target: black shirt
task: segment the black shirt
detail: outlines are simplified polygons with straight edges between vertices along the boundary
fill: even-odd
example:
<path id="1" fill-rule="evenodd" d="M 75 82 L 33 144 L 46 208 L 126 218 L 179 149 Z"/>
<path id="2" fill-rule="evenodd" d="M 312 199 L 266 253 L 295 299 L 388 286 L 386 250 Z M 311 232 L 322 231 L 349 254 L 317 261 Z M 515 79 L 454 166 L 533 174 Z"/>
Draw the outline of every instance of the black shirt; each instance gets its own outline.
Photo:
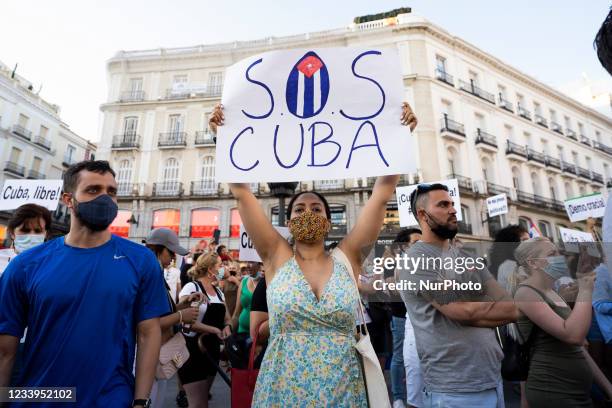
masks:
<path id="1" fill-rule="evenodd" d="M 266 297 L 267 287 L 266 282 L 263 277 L 258 283 L 254 291 L 252 296 L 251 307 L 251 311 L 268 313 L 268 310 Z"/>

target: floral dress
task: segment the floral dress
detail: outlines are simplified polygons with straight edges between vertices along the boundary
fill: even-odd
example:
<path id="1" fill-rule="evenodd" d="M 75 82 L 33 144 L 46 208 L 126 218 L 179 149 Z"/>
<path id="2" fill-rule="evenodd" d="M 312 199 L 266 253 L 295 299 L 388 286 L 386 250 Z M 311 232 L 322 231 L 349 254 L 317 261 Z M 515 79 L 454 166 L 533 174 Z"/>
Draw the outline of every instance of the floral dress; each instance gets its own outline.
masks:
<path id="1" fill-rule="evenodd" d="M 332 276 L 324 288 L 319 301 L 315 296 L 293 256 L 277 272 L 267 289 L 267 300 L 269 312 L 270 339 L 258 377 L 252 406 L 261 408 L 282 407 L 367 407 L 367 398 L 359 361 L 355 347 L 355 313 L 358 297 L 353 281 L 345 265 L 334 257 Z"/>

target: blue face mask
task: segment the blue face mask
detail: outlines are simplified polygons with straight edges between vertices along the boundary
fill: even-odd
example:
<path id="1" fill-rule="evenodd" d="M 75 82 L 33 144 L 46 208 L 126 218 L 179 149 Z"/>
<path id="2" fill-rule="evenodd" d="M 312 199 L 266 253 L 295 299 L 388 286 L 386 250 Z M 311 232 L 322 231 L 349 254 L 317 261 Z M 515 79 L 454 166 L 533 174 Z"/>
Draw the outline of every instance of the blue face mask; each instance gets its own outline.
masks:
<path id="1" fill-rule="evenodd" d="M 15 235 L 14 246 L 15 252 L 19 254 L 44 242 L 45 238 L 45 234 L 26 234 L 22 235 Z"/>
<path id="2" fill-rule="evenodd" d="M 568 267 L 564 256 L 560 255 L 561 256 L 553 256 L 547 257 L 548 265 L 544 268 L 544 272 L 556 280 L 565 277 L 570 277 L 570 272 Z"/>
<path id="3" fill-rule="evenodd" d="M 75 212 L 76 217 L 88 228 L 93 231 L 102 231 L 107 229 L 117 216 L 118 210 L 118 206 L 109 195 L 105 194 L 99 196 L 92 200 L 85 202 L 78 202 L 73 198 L 76 203 Z"/>
<path id="4" fill-rule="evenodd" d="M 224 277 L 225 273 L 225 269 L 224 267 L 220 267 L 217 273 L 217 278 L 218 280 L 222 280 Z"/>

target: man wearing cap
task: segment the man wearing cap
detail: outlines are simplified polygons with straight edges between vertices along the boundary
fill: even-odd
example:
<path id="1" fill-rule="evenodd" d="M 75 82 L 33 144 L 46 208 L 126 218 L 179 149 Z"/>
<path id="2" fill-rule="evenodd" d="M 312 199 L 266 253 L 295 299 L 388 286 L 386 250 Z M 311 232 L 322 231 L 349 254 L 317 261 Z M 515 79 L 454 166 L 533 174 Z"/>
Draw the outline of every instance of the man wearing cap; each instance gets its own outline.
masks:
<path id="1" fill-rule="evenodd" d="M 71 387 L 74 399 L 79 407 L 146 407 L 158 360 L 161 342 L 160 317 L 170 311 L 162 274 L 154 255 L 147 248 L 111 234 L 108 228 L 117 215 L 115 174 L 106 161 L 83 161 L 73 165 L 65 172 L 62 201 L 71 211 L 70 232 L 65 236 L 47 242 L 27 251 L 27 256 L 18 256 L 10 264 L 0 279 L 0 387 L 8 386 L 18 341 L 27 325 L 28 329 L 21 375 L 13 385 L 19 387 Z M 52 407 L 58 403 L 57 402 L 24 402 L 23 407 Z M 136 341 L 139 349 L 135 357 Z"/>

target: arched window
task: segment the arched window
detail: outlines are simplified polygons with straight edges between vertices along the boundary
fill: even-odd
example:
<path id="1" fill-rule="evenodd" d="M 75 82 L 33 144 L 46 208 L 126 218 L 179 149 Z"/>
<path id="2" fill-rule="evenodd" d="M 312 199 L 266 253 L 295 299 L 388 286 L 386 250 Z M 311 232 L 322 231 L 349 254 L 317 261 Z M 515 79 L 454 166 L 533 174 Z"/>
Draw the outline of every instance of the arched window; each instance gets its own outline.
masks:
<path id="1" fill-rule="evenodd" d="M 547 238 L 552 239 L 552 233 L 550 225 L 547 221 L 539 221 L 538 223 L 538 227 L 543 236 Z"/>
<path id="2" fill-rule="evenodd" d="M 214 230 L 219 228 L 220 212 L 218 209 L 210 208 L 201 208 L 192 210 L 191 219 L 191 228 L 190 237 L 195 238 L 209 238 L 213 237 Z"/>
<path id="3" fill-rule="evenodd" d="M 118 192 L 116 192 L 120 195 L 128 195 L 132 193 L 131 181 L 132 179 L 132 161 L 125 159 L 120 161 L 118 168 L 117 176 Z"/>
<path id="4" fill-rule="evenodd" d="M 239 212 L 237 208 L 235 208 L 230 210 L 230 237 L 233 238 L 239 237 L 240 233 L 240 227 L 242 223 L 241 218 Z"/>
<path id="5" fill-rule="evenodd" d="M 159 228 L 168 228 L 174 231 L 177 235 L 179 234 L 180 220 L 180 211 L 175 209 L 161 209 L 153 212 L 153 218 L 152 229 Z"/>
<path id="6" fill-rule="evenodd" d="M 117 216 L 110 226 L 109 231 L 113 234 L 126 238 L 129 236 L 129 231 L 130 225 L 128 222 L 132 215 L 132 211 L 123 210 L 119 210 Z"/>

